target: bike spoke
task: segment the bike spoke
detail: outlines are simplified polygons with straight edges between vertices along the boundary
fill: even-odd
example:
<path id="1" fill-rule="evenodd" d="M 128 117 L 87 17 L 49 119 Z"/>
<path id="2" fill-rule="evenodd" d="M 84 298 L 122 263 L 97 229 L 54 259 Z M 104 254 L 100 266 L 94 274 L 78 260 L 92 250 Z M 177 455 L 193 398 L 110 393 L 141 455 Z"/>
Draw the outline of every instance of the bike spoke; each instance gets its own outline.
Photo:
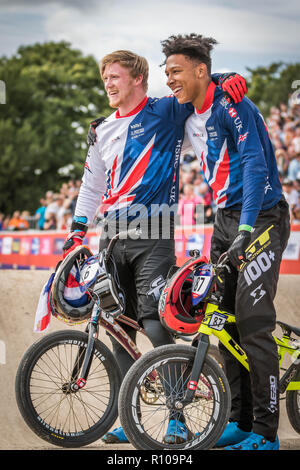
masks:
<path id="1" fill-rule="evenodd" d="M 168 400 L 177 401 L 181 401 L 184 397 L 190 377 L 191 369 L 191 365 L 188 361 L 187 363 L 169 361 L 167 365 L 160 366 L 149 371 L 147 377 L 144 378 L 138 400 L 135 404 L 140 424 L 144 430 L 154 441 L 163 442 L 170 418 L 175 419 L 182 419 L 191 433 L 190 439 L 194 438 L 195 433 L 200 433 L 205 430 L 212 416 L 214 408 L 214 401 L 209 379 L 202 374 L 200 378 L 197 391 L 199 395 L 195 395 L 193 402 L 186 406 L 181 410 L 167 407 Z M 147 394 L 150 401 L 152 397 L 158 396 L 152 403 L 147 403 Z M 159 380 L 154 382 L 151 378 L 158 376 Z"/>
<path id="2" fill-rule="evenodd" d="M 65 433 L 78 433 L 96 423 L 103 415 L 108 405 L 110 398 L 110 384 L 107 372 L 102 362 L 98 358 L 94 357 L 87 383 L 83 389 L 73 393 L 68 388 L 71 384 L 72 373 L 77 368 L 86 349 L 78 345 L 62 343 L 53 348 L 41 355 L 34 366 L 31 376 L 30 386 L 32 401 L 37 412 L 41 419 L 51 427 Z"/>

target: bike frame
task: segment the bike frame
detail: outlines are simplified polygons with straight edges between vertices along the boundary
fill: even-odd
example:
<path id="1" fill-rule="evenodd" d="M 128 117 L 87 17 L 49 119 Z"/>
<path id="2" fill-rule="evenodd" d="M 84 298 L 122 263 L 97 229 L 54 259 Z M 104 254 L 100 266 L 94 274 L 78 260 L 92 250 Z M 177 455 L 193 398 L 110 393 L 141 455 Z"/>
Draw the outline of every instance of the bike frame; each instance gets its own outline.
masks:
<path id="1" fill-rule="evenodd" d="M 220 309 L 214 304 L 208 303 L 206 307 L 204 318 L 199 328 L 198 332 L 200 336 L 203 335 L 209 337 L 213 334 L 241 364 L 249 371 L 249 366 L 246 353 L 236 342 L 224 328 L 225 324 L 230 323 L 235 323 L 236 320 L 234 315 Z M 279 367 L 281 367 L 285 355 L 288 354 L 294 360 L 281 379 L 280 378 L 279 387 L 280 393 L 285 393 L 283 391 L 300 390 L 300 381 L 294 381 L 293 379 L 300 368 L 300 345 L 289 344 L 291 339 L 289 334 L 283 334 L 283 338 L 273 337 L 278 346 L 279 363 Z"/>
<path id="2" fill-rule="evenodd" d="M 142 354 L 136 345 L 119 323 L 126 325 L 146 336 L 143 328 L 141 328 L 137 322 L 123 314 L 116 316 L 112 314 L 104 312 L 100 307 L 96 300 L 91 317 L 86 327 L 85 331 L 88 335 L 88 341 L 86 349 L 80 348 L 77 355 L 72 374 L 72 382 L 71 389 L 76 390 L 84 387 L 86 383 L 92 361 L 95 341 L 98 337 L 99 331 L 99 326 L 102 326 L 111 336 L 115 338 L 130 355 L 136 361 Z M 106 250 L 103 250 L 104 256 L 104 260 L 107 262 L 112 254 L 114 246 L 120 237 L 124 235 L 128 236 L 131 234 L 135 236 L 142 232 L 136 228 L 125 232 L 121 232 L 115 235 L 111 240 Z"/>
<path id="3" fill-rule="evenodd" d="M 136 345 L 119 323 L 122 323 L 127 325 L 146 336 L 144 331 L 136 321 L 124 315 L 118 316 L 116 320 L 112 315 L 107 314 L 95 305 L 93 311 L 90 321 L 86 327 L 85 332 L 89 335 L 86 351 L 84 351 L 80 348 L 77 356 L 72 374 L 72 383 L 71 387 L 74 391 L 84 387 L 88 378 L 88 376 L 92 360 L 95 340 L 98 336 L 99 332 L 99 326 L 101 326 L 112 336 L 116 339 L 131 356 L 136 361 L 142 354 Z"/>

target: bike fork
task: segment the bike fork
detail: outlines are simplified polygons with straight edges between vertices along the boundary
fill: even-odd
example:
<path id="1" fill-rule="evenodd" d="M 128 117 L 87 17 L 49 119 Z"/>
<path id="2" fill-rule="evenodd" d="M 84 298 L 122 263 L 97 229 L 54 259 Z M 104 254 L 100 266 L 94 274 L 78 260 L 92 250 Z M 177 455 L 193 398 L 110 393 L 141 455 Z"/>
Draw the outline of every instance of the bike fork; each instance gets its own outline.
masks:
<path id="1" fill-rule="evenodd" d="M 86 350 L 84 355 L 82 352 L 81 347 L 80 349 L 75 364 L 72 374 L 72 381 L 71 388 L 74 392 L 84 387 L 86 383 L 92 362 L 94 349 L 95 341 L 98 335 L 98 319 L 99 315 L 97 311 L 96 316 L 92 316 L 92 317 L 85 331 L 88 333 L 88 341 Z M 78 377 L 80 370 L 81 368 L 81 375 Z"/>
<path id="2" fill-rule="evenodd" d="M 198 383 L 202 370 L 209 346 L 209 336 L 205 334 L 201 333 L 199 337 L 197 349 L 194 361 L 192 368 L 190 379 L 187 385 L 187 389 L 183 401 L 184 405 L 190 404 L 193 400 L 195 393 L 197 389 Z"/>

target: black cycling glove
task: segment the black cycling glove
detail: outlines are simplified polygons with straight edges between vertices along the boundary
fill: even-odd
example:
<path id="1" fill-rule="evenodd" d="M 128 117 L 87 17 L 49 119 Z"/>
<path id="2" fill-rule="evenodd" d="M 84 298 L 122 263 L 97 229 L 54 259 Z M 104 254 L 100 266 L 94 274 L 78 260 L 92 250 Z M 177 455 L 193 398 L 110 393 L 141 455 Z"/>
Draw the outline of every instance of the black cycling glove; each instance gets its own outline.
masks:
<path id="1" fill-rule="evenodd" d="M 105 117 L 102 116 L 94 120 L 90 123 L 90 127 L 88 132 L 87 139 L 88 145 L 90 146 L 94 145 L 94 144 L 97 140 L 96 128 L 105 120 Z"/>
<path id="2" fill-rule="evenodd" d="M 247 261 L 246 255 L 245 252 L 246 249 L 249 245 L 251 238 L 251 232 L 246 230 L 241 230 L 236 237 L 227 252 L 227 254 L 231 263 L 234 267 L 239 267 L 242 263 L 243 262 Z"/>

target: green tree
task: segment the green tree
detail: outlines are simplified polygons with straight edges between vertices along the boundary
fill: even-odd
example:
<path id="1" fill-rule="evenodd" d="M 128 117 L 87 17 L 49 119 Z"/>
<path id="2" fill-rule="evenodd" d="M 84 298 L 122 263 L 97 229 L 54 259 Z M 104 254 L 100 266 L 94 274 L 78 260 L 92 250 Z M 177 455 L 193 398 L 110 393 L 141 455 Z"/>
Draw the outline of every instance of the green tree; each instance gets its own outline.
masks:
<path id="1" fill-rule="evenodd" d="M 86 134 L 91 120 L 100 115 L 108 115 L 110 111 L 99 73 L 98 64 L 92 56 L 85 56 L 78 50 L 71 48 L 70 44 L 64 41 L 56 43 L 52 42 L 28 46 L 19 48 L 16 54 L 9 58 L 5 57 L 0 58 L 0 79 L 6 84 L 6 104 L 0 104 L 0 211 L 10 215 L 15 209 L 35 211 L 41 198 L 48 189 L 58 190 L 65 177 L 59 169 L 69 166 L 72 170 L 68 177 L 81 178 L 87 149 L 86 142 Z"/>
<path id="2" fill-rule="evenodd" d="M 290 64 L 280 62 L 264 67 L 258 67 L 254 69 L 248 68 L 250 75 L 248 81 L 248 96 L 259 108 L 264 116 L 267 117 L 271 107 L 274 106 L 278 106 L 282 103 L 287 103 L 291 94 L 296 90 L 293 87 L 293 83 L 300 79 L 300 63 Z"/>

